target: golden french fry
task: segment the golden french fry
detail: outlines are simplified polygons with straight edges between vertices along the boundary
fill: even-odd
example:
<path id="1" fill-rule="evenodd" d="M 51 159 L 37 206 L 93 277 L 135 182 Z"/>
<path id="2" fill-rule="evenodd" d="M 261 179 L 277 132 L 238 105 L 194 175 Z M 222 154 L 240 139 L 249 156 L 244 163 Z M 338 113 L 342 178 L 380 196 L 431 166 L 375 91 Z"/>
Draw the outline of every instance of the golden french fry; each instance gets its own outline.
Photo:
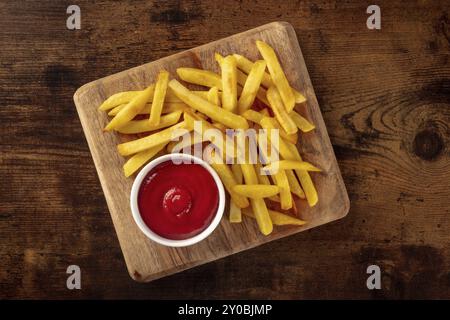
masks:
<path id="1" fill-rule="evenodd" d="M 182 102 L 166 102 L 163 107 L 162 114 L 164 114 L 171 113 L 177 111 L 182 111 L 189 108 L 189 106 Z M 150 114 L 151 109 L 152 105 L 151 103 L 147 103 L 144 108 L 137 114 L 142 115 Z M 107 115 L 114 116 L 127 104 L 123 104 L 111 109 L 111 111 Z"/>
<path id="2" fill-rule="evenodd" d="M 220 163 L 212 162 L 211 165 L 215 170 L 221 179 L 223 183 L 231 198 L 238 207 L 244 208 L 249 206 L 249 202 L 247 198 L 237 193 L 233 190 L 234 186 L 238 184 L 231 170 L 226 163 Z"/>
<path id="3" fill-rule="evenodd" d="M 308 132 L 314 129 L 315 129 L 315 125 L 311 123 L 306 119 L 295 111 L 292 111 L 288 114 L 300 130 L 304 132 Z"/>
<path id="4" fill-rule="evenodd" d="M 295 96 L 283 70 L 279 62 L 274 49 L 264 42 L 262 41 L 256 41 L 257 47 L 261 55 L 267 63 L 267 66 L 273 83 L 280 93 L 283 102 L 285 107 L 288 112 L 292 111 L 296 103 Z"/>
<path id="5" fill-rule="evenodd" d="M 210 87 L 217 87 L 222 90 L 222 81 L 221 76 L 211 71 L 201 69 L 193 68 L 177 68 L 176 72 L 181 79 L 186 82 L 203 86 Z"/>
<path id="6" fill-rule="evenodd" d="M 292 202 L 292 197 L 288 180 L 285 170 L 284 170 L 279 169 L 273 177 L 276 183 L 280 190 L 280 204 L 282 209 L 285 210 L 291 209 L 293 205 Z"/>
<path id="7" fill-rule="evenodd" d="M 124 126 L 117 128 L 118 132 L 126 134 L 133 134 L 151 131 L 157 130 L 171 126 L 176 124 L 179 120 L 183 111 L 176 111 L 171 113 L 170 113 L 161 117 L 159 125 L 151 125 L 147 119 L 141 120 L 132 120 L 126 123 Z"/>
<path id="8" fill-rule="evenodd" d="M 252 68 L 247 78 L 242 91 L 241 95 L 239 99 L 238 104 L 239 113 L 242 113 L 251 107 L 257 94 L 260 87 L 261 82 L 266 66 L 266 62 L 263 60 L 259 60 L 254 63 Z"/>
<path id="9" fill-rule="evenodd" d="M 232 198 L 230 201 L 230 212 L 229 219 L 230 223 L 238 223 L 242 222 L 242 215 L 241 211 L 242 209 L 237 205 L 236 204 Z"/>
<path id="10" fill-rule="evenodd" d="M 318 195 L 315 187 L 309 174 L 307 170 L 294 170 L 302 186 L 307 200 L 310 207 L 312 207 L 316 205 L 318 201 Z M 292 160 L 303 161 L 298 151 L 297 147 L 293 144 L 286 141 L 282 139 L 279 139 L 279 152 L 282 157 L 287 160 Z M 261 126 L 269 131 L 274 128 L 272 122 L 266 117 L 261 120 Z M 270 137 L 270 134 L 267 136 Z"/>
<path id="11" fill-rule="evenodd" d="M 231 223 L 237 223 L 242 221 L 242 209 L 237 206 L 233 200 L 234 199 L 230 199 L 230 214 L 229 219 Z M 237 183 L 239 184 L 243 183 L 243 176 L 241 168 L 239 164 L 234 163 L 231 165 L 231 169 Z"/>
<path id="12" fill-rule="evenodd" d="M 234 163 L 231 165 L 231 169 L 233 173 L 233 174 L 235 177 L 238 184 L 242 184 L 243 182 L 243 175 L 242 170 L 240 165 L 236 163 Z"/>
<path id="13" fill-rule="evenodd" d="M 207 95 L 206 99 L 213 104 L 218 105 L 216 106 L 221 106 L 221 101 L 218 87 L 212 87 L 208 92 L 207 90 Z"/>
<path id="14" fill-rule="evenodd" d="M 148 120 L 150 126 L 155 126 L 159 125 L 161 115 L 166 94 L 169 77 L 169 73 L 163 69 L 159 74 L 157 80 L 154 91 L 152 106 L 150 113 L 149 122 Z"/>
<path id="15" fill-rule="evenodd" d="M 296 174 L 299 179 L 304 191 L 307 200 L 310 207 L 312 207 L 316 205 L 318 201 L 318 194 L 311 178 L 308 171 L 304 170 L 295 170 Z M 300 161 L 302 161 L 299 151 L 295 145 L 288 142 L 283 141 L 283 139 L 280 139 L 280 154 L 286 159 L 290 159 Z M 282 148 L 285 155 L 282 155 Z"/>
<path id="16" fill-rule="evenodd" d="M 264 235 L 268 235 L 273 231 L 273 227 L 272 222 L 269 215 L 267 207 L 263 199 L 250 199 L 250 203 L 258 224 L 260 230 Z M 241 168 L 243 173 L 245 184 L 257 184 L 258 182 L 257 176 L 254 168 L 252 164 L 241 164 Z"/>
<path id="17" fill-rule="evenodd" d="M 271 219 L 274 225 L 282 226 L 285 225 L 298 225 L 300 226 L 306 224 L 307 222 L 303 220 L 298 219 L 289 215 L 276 211 L 272 210 L 268 210 Z M 255 217 L 252 211 L 247 208 L 242 210 L 242 213 L 251 218 L 255 218 Z"/>
<path id="18" fill-rule="evenodd" d="M 254 110 L 250 109 L 245 111 L 241 114 L 241 115 L 248 120 L 253 122 L 259 124 L 262 119 L 264 116 L 260 113 Z"/>
<path id="19" fill-rule="evenodd" d="M 127 160 L 123 167 L 124 173 L 126 177 L 129 177 L 148 161 L 152 158 L 165 147 L 166 144 L 161 144 L 163 145 L 156 146 L 144 151 L 137 153 Z"/>
<path id="20" fill-rule="evenodd" d="M 237 193 L 246 197 L 255 199 L 262 198 L 266 198 L 274 196 L 280 192 L 280 188 L 279 187 L 275 185 L 256 184 L 252 185 L 247 184 L 243 185 L 238 185 L 234 186 L 233 190 Z"/>
<path id="21" fill-rule="evenodd" d="M 237 72 L 236 61 L 233 56 L 229 55 L 224 58 L 220 64 L 221 69 L 222 89 L 222 107 L 227 110 L 234 112 L 237 110 Z"/>
<path id="22" fill-rule="evenodd" d="M 98 109 L 104 111 L 110 110 L 111 109 L 117 106 L 122 104 L 126 104 L 142 92 L 143 91 L 124 91 L 126 92 L 121 92 L 114 94 L 107 99 L 102 103 Z"/>
<path id="23" fill-rule="evenodd" d="M 271 172 L 275 172 L 278 170 L 290 170 L 288 169 L 301 170 L 318 172 L 322 171 L 321 170 L 310 163 L 308 162 L 303 161 L 285 160 L 281 160 L 279 161 L 275 161 L 264 167 L 263 168 L 264 171 Z"/>
<path id="24" fill-rule="evenodd" d="M 193 130 L 192 126 L 187 121 L 183 121 L 173 126 L 143 138 L 131 141 L 124 143 L 118 145 L 118 152 L 123 156 L 130 155 L 162 144 L 167 143 L 171 140 L 181 136 L 186 133 L 186 130 L 191 131 Z"/>
<path id="25" fill-rule="evenodd" d="M 124 107 L 118 113 L 107 125 L 104 130 L 107 131 L 118 128 L 124 125 L 131 120 L 143 109 L 150 98 L 154 90 L 153 85 L 147 88 L 137 95 Z"/>
<path id="26" fill-rule="evenodd" d="M 267 98 L 274 113 L 278 121 L 287 134 L 293 134 L 297 133 L 298 129 L 294 121 L 290 117 L 288 113 L 287 113 L 280 95 L 276 87 L 270 87 L 267 91 Z"/>
<path id="27" fill-rule="evenodd" d="M 303 190 L 301 187 L 293 170 L 288 170 L 290 169 L 286 170 L 285 171 L 286 175 L 289 183 L 290 191 L 294 194 L 298 196 L 299 198 L 304 199 L 305 197 L 305 195 Z"/>
<path id="28" fill-rule="evenodd" d="M 210 118 L 217 122 L 219 122 L 230 128 L 241 128 L 248 129 L 248 124 L 245 118 L 242 117 L 211 103 L 206 100 L 199 97 L 194 94 L 180 83 L 176 80 L 172 80 L 169 82 L 169 86 L 175 93 L 180 99 L 192 108 L 206 115 Z"/>

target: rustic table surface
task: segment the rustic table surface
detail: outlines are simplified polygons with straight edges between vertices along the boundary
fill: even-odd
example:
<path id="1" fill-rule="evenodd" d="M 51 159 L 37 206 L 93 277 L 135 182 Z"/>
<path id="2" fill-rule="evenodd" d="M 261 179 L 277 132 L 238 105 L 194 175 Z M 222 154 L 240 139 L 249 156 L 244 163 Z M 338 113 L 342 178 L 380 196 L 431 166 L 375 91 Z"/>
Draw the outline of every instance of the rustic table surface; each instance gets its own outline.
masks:
<path id="1" fill-rule="evenodd" d="M 363 1 L 97 1 L 76 1 L 81 9 L 81 30 L 66 29 L 68 1 L 5 1 L 0 4 L 0 147 L 0 298 L 265 298 L 278 299 L 335 298 L 450 298 L 450 1 L 378 1 L 381 11 L 381 30 L 368 30 L 366 24 L 368 3 Z M 351 200 L 351 211 L 345 219 L 147 284 L 135 283 L 128 275 L 90 153 L 72 99 L 74 91 L 86 82 L 276 20 L 288 21 L 295 28 Z M 367 290 L 367 267 L 373 264 L 380 266 L 382 274 L 382 290 Z M 81 267 L 81 290 L 68 290 L 66 268 L 73 263 Z"/>

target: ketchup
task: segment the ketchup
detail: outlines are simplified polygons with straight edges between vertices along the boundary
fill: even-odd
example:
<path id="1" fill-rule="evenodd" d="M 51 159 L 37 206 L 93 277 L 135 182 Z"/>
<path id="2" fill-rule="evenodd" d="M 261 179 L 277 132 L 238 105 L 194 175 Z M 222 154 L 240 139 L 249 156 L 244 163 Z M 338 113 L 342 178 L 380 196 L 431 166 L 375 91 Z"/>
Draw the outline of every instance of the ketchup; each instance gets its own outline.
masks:
<path id="1" fill-rule="evenodd" d="M 174 164 L 170 159 L 154 167 L 143 180 L 138 193 L 138 203 L 139 211 L 145 223 L 152 231 L 165 238 L 175 240 L 180 240 L 190 238 L 200 233 L 209 226 L 217 211 L 219 203 L 219 191 L 212 176 L 205 168 L 198 164 Z"/>

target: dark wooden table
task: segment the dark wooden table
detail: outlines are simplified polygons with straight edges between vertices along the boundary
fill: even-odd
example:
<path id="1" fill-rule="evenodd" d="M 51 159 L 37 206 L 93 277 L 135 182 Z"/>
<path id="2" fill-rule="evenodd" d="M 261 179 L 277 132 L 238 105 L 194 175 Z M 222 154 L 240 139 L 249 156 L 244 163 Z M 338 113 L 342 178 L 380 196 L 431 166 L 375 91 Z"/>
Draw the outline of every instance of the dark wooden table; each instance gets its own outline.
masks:
<path id="1" fill-rule="evenodd" d="M 450 1 L 380 1 L 382 30 L 368 30 L 366 25 L 368 1 L 134 1 L 76 1 L 81 7 L 81 30 L 67 30 L 66 23 L 68 1 L 3 1 L 0 5 L 0 147 L 0 298 L 289 298 L 450 298 Z M 295 28 L 351 200 L 351 213 L 343 220 L 147 284 L 137 284 L 129 278 L 93 163 L 72 99 L 74 91 L 86 82 L 276 20 L 289 21 Z M 66 289 L 66 267 L 72 264 L 80 265 L 82 272 L 82 290 Z M 380 265 L 382 273 L 382 289 L 369 291 L 366 286 L 366 268 L 372 264 Z"/>

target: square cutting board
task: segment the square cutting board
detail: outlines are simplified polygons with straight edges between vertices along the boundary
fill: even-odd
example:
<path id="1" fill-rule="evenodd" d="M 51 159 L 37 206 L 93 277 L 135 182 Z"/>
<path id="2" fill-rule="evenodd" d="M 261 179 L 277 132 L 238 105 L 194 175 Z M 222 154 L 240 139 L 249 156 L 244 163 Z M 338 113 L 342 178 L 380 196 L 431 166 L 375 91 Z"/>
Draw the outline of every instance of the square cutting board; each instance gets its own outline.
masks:
<path id="1" fill-rule="evenodd" d="M 137 67 L 88 83 L 77 90 L 74 99 L 83 128 L 101 183 L 129 273 L 135 281 L 145 282 L 159 278 L 248 249 L 345 217 L 349 209 L 349 200 L 326 129 L 294 29 L 290 24 L 283 22 L 274 22 Z M 303 226 L 275 226 L 272 235 L 264 236 L 260 233 L 254 220 L 244 217 L 241 224 L 230 224 L 225 213 L 220 225 L 207 239 L 193 246 L 182 248 L 168 248 L 151 241 L 139 230 L 132 217 L 129 201 L 130 192 L 134 178 L 125 178 L 122 167 L 126 160 L 118 154 L 116 146 L 124 140 L 118 133 L 103 133 L 103 129 L 109 120 L 106 113 L 97 110 L 98 106 L 112 94 L 122 91 L 143 89 L 155 80 L 159 70 L 164 68 L 171 73 L 172 78 L 176 78 L 176 67 L 196 67 L 220 72 L 213 56 L 216 51 L 224 55 L 232 53 L 242 54 L 252 60 L 261 59 L 255 44 L 255 40 L 263 40 L 274 48 L 291 85 L 306 96 L 308 102 L 300 106 L 302 114 L 316 125 L 316 129 L 308 133 L 300 133 L 298 147 L 303 158 L 323 169 L 322 173 L 312 173 L 312 178 L 318 191 L 319 203 L 310 209 L 305 200 L 295 199 L 301 218 L 309 222 Z"/>

